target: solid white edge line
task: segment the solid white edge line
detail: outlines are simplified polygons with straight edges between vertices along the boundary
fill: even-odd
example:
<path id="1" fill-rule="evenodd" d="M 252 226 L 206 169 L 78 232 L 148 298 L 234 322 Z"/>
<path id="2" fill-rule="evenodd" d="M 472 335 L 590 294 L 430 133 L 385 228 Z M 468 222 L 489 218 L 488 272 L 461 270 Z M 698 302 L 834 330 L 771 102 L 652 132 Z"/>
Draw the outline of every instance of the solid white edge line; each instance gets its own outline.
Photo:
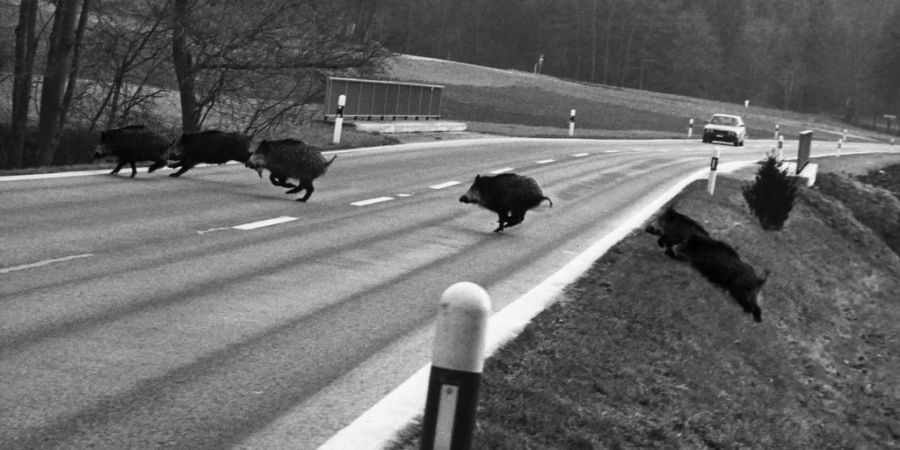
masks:
<path id="1" fill-rule="evenodd" d="M 689 175 L 634 214 L 539 284 L 492 316 L 489 320 L 485 359 L 518 335 L 536 315 L 554 303 L 564 288 L 588 270 L 596 259 L 602 256 L 613 246 L 650 217 L 689 184 L 706 176 L 710 169 L 704 168 Z M 319 450 L 367 449 L 378 450 L 386 448 L 410 423 L 423 414 L 431 364 L 420 369 L 389 394 L 320 446 Z M 730 172 L 755 163 L 754 161 L 724 163 L 717 168 L 719 172 Z"/>
<path id="2" fill-rule="evenodd" d="M 489 172 L 490 174 L 494 174 L 494 175 L 512 171 L 515 169 L 511 167 L 504 167 L 506 168 L 497 169 Z"/>
<path id="3" fill-rule="evenodd" d="M 393 197 L 389 197 L 385 196 L 386 197 L 378 197 L 370 199 L 349 203 L 354 206 L 366 206 L 378 203 L 389 201 L 394 199 Z"/>
<path id="4" fill-rule="evenodd" d="M 461 182 L 457 181 L 451 181 L 443 183 L 442 183 L 430 186 L 429 187 L 430 189 L 437 190 L 443 189 L 449 187 L 455 186 L 461 184 Z"/>
<path id="5" fill-rule="evenodd" d="M 65 257 L 46 260 L 23 265 L 4 268 L 0 268 L 0 274 L 4 274 L 27 269 L 39 267 L 55 263 L 94 256 L 91 252 L 87 254 L 82 254 L 69 256 Z"/>
<path id="6" fill-rule="evenodd" d="M 231 227 L 231 228 L 241 230 L 251 230 L 264 227 L 288 222 L 293 221 L 298 219 L 296 217 L 286 216 L 281 216 L 281 217 L 270 219 L 254 222 L 243 224 Z"/>

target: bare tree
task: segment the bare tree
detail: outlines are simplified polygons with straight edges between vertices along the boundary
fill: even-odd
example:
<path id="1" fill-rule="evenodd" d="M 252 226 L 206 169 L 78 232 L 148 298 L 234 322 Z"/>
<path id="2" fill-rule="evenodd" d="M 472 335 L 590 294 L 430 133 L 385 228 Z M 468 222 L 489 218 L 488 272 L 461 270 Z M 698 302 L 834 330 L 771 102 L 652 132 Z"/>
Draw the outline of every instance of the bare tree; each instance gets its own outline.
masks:
<path id="1" fill-rule="evenodd" d="M 62 99 L 59 123 L 60 128 L 65 126 L 67 117 L 78 81 L 82 44 L 84 38 L 87 21 L 91 8 L 91 0 L 83 0 L 79 18 L 75 33 L 71 61 L 71 65 L 67 79 L 65 92 Z"/>
<path id="2" fill-rule="evenodd" d="M 9 167 L 17 168 L 22 166 L 23 162 L 24 145 L 27 126 L 34 63 L 37 49 L 36 27 L 37 17 L 37 0 L 21 0 L 19 22 L 16 31 L 16 39 L 11 125 L 10 143 L 7 147 Z"/>
<path id="3" fill-rule="evenodd" d="M 364 67 L 373 63 L 381 52 L 380 43 L 364 28 L 371 23 L 374 10 L 357 1 L 347 0 L 325 3 L 312 0 L 251 3 L 234 0 L 217 2 L 174 0 L 171 5 L 172 61 L 178 85 L 182 110 L 182 127 L 185 132 L 197 131 L 216 107 L 236 98 L 252 99 L 257 106 L 267 109 L 275 104 L 291 108 L 301 107 L 304 101 L 288 101 L 281 94 L 267 102 L 257 96 L 265 90 L 266 80 L 285 80 L 284 73 L 293 73 L 291 84 L 277 91 L 284 93 L 311 92 L 304 85 L 321 82 L 317 74 L 324 71 L 338 71 Z"/>
<path id="4" fill-rule="evenodd" d="M 70 68 L 71 59 L 75 44 L 74 36 L 75 20 L 77 16 L 77 0 L 58 0 L 47 52 L 40 103 L 39 121 L 38 154 L 39 163 L 43 165 L 52 165 L 58 143 L 63 115 L 63 108 L 62 99 Z"/>

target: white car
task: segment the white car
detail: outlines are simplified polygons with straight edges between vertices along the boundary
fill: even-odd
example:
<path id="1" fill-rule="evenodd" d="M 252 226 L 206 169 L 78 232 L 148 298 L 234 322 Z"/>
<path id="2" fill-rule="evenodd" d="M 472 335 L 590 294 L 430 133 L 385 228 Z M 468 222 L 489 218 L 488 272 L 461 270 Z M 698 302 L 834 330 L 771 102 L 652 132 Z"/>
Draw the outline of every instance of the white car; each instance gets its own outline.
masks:
<path id="1" fill-rule="evenodd" d="M 710 143 L 714 141 L 724 141 L 733 143 L 734 146 L 743 146 L 746 135 L 746 130 L 744 122 L 740 116 L 723 114 L 714 114 L 704 127 L 702 139 L 703 143 Z"/>

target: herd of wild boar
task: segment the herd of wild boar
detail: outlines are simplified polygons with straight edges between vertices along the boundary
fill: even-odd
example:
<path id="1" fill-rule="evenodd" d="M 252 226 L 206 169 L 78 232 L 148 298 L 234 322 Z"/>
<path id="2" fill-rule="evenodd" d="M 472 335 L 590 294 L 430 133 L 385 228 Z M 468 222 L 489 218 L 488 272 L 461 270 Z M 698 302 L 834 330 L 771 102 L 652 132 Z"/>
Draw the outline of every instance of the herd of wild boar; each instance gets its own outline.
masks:
<path id="1" fill-rule="evenodd" d="M 119 160 L 110 174 L 117 174 L 126 163 L 130 165 L 133 178 L 136 173 L 136 162 L 150 161 L 149 173 L 164 166 L 177 169 L 170 177 L 179 177 L 199 163 L 216 164 L 237 161 L 256 171 L 261 178 L 264 170 L 269 170 L 269 181 L 275 186 L 289 188 L 286 194 L 305 193 L 298 201 L 306 202 L 314 192 L 313 181 L 325 173 L 336 157 L 326 160 L 320 150 L 297 139 L 264 140 L 251 152 L 251 137 L 242 134 L 214 130 L 182 135 L 174 144 L 143 126 L 137 125 L 102 132 L 100 142 L 94 153 L 95 158 L 115 157 Z M 699 223 L 669 206 L 645 231 L 658 237 L 658 245 L 665 248 L 665 254 L 675 259 L 687 262 L 711 282 L 727 291 L 757 322 L 761 322 L 760 293 L 769 273 L 758 276 L 754 268 L 742 260 L 735 249 L 725 242 L 713 238 Z M 471 187 L 458 200 L 463 203 L 476 204 L 497 214 L 498 224 L 495 233 L 523 222 L 526 212 L 537 207 L 546 200 L 552 206 L 552 200 L 546 196 L 533 178 L 511 173 L 489 176 L 477 175 Z"/>
<path id="2" fill-rule="evenodd" d="M 136 176 L 136 162 L 151 161 L 148 173 L 164 166 L 177 169 L 170 177 L 178 177 L 200 163 L 221 164 L 231 161 L 243 162 L 246 167 L 255 169 L 261 178 L 264 168 L 269 170 L 271 183 L 276 186 L 292 188 L 286 192 L 291 194 L 306 190 L 305 195 L 297 200 L 307 201 L 314 190 L 312 181 L 324 174 L 334 159 L 326 160 L 318 149 L 299 140 L 289 139 L 270 141 L 264 140 L 251 152 L 251 137 L 240 133 L 212 130 L 195 133 L 185 133 L 173 144 L 144 126 L 135 125 L 102 132 L 100 142 L 94 152 L 94 158 L 116 157 L 117 164 L 110 174 L 117 174 L 126 163 L 132 168 L 131 178 Z M 292 178 L 299 181 L 296 185 L 289 182 Z"/>

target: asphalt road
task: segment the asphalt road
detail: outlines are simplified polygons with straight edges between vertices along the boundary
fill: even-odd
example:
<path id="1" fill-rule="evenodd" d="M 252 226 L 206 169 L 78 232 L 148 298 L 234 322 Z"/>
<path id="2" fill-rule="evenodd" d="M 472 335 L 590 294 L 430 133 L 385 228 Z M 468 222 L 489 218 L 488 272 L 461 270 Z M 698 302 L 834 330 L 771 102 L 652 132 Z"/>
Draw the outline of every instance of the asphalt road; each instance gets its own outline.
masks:
<path id="1" fill-rule="evenodd" d="M 430 360 L 431 327 L 440 293 L 458 280 L 480 283 L 491 295 L 495 312 L 510 303 L 679 179 L 708 165 L 713 146 L 691 141 L 478 140 L 341 152 L 307 204 L 301 203 L 238 164 L 194 169 L 175 180 L 162 173 L 139 173 L 137 177 L 99 175 L 0 182 L 0 448 L 314 448 Z M 530 211 L 522 225 L 495 234 L 496 214 L 457 201 L 476 175 L 507 170 L 535 177 L 555 204 Z M 749 141 L 744 149 L 722 146 L 722 162 L 760 158 L 774 143 Z M 865 145 L 844 144 L 847 152 Z"/>

